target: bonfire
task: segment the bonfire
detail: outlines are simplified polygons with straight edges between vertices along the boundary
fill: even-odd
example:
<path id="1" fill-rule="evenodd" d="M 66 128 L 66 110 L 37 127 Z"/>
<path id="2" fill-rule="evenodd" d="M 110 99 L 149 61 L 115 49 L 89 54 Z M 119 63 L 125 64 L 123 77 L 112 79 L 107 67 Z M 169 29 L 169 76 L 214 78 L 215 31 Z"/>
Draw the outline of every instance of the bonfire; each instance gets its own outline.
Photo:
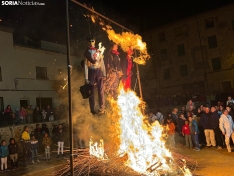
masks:
<path id="1" fill-rule="evenodd" d="M 143 103 L 139 97 L 137 97 L 136 93 L 130 90 L 126 91 L 122 88 L 120 88 L 118 98 L 118 100 L 110 99 L 111 110 L 107 115 L 112 121 L 111 136 L 113 140 L 104 146 L 104 140 L 100 139 L 100 142 L 94 142 L 91 136 L 89 143 L 89 148 L 85 149 L 76 149 L 77 156 L 74 160 L 74 174 L 77 175 L 125 175 L 144 175 L 148 176 L 169 175 L 182 175 L 189 176 L 193 174 L 191 173 L 196 167 L 196 162 L 177 153 L 169 151 L 170 150 L 166 148 L 163 133 L 164 128 L 156 121 L 154 124 L 149 124 L 145 116 L 142 114 L 141 103 Z M 70 171 L 69 160 L 68 164 L 61 169 L 53 173 L 52 175 L 69 175 Z"/>

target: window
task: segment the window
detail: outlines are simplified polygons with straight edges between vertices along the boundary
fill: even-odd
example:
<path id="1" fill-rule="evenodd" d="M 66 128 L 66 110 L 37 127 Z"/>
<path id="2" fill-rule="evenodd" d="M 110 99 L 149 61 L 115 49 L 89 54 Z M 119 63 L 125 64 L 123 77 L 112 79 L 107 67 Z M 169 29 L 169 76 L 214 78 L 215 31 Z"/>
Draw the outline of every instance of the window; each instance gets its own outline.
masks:
<path id="1" fill-rule="evenodd" d="M 181 45 L 177 45 L 178 56 L 182 56 L 186 54 L 185 53 L 184 44 L 179 44 Z"/>
<path id="2" fill-rule="evenodd" d="M 164 69 L 164 79 L 166 80 L 170 80 L 171 79 L 170 68 L 166 69 Z"/>
<path id="3" fill-rule="evenodd" d="M 221 65 L 220 58 L 218 57 L 214 58 L 211 59 L 212 65 L 212 67 L 214 71 L 219 70 L 221 69 Z"/>
<path id="4" fill-rule="evenodd" d="M 163 60 L 167 60 L 168 59 L 167 50 L 168 49 L 162 49 L 161 52 L 161 59 Z"/>
<path id="5" fill-rule="evenodd" d="M 216 35 L 214 35 L 209 37 L 208 36 L 208 41 L 209 47 L 210 49 L 218 47 L 217 46 L 217 42 Z"/>
<path id="6" fill-rule="evenodd" d="M 232 21 L 232 28 L 234 31 L 234 18 Z"/>
<path id="7" fill-rule="evenodd" d="M 165 34 L 166 33 L 162 32 L 160 33 L 159 34 L 159 40 L 160 42 L 165 41 Z"/>
<path id="8" fill-rule="evenodd" d="M 206 27 L 207 29 L 210 28 L 214 27 L 214 23 L 213 18 L 209 18 L 205 20 Z"/>
<path id="9" fill-rule="evenodd" d="M 47 68 L 45 67 L 36 67 L 36 78 L 39 79 L 47 79 Z"/>
<path id="10" fill-rule="evenodd" d="M 184 76 L 188 76 L 188 70 L 187 65 L 181 65 L 180 68 L 180 73 L 182 77 Z"/>
<path id="11" fill-rule="evenodd" d="M 1 66 L 0 69 L 0 81 L 2 81 L 2 77 Z"/>

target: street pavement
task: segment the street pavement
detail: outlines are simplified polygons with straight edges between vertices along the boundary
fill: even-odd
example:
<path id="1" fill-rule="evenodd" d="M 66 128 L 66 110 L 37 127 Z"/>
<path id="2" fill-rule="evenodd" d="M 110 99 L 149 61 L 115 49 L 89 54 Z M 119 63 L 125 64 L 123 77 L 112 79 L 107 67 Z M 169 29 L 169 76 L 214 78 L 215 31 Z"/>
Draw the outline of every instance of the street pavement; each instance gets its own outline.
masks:
<path id="1" fill-rule="evenodd" d="M 9 169 L 11 168 L 10 162 L 8 160 L 8 165 L 9 171 L 4 172 L 0 173 L 1 176 L 45 176 L 51 174 L 58 169 L 62 167 L 63 167 L 63 165 L 67 163 L 67 160 L 69 160 L 69 154 L 67 153 L 64 157 L 56 158 L 57 154 L 56 153 L 52 153 L 51 156 L 51 161 L 46 161 L 44 154 L 40 154 L 38 157 L 38 158 L 40 162 L 34 161 L 35 162 L 34 164 L 32 163 L 24 167 L 22 161 L 22 156 L 19 157 L 19 165 L 18 169 L 13 170 Z"/>

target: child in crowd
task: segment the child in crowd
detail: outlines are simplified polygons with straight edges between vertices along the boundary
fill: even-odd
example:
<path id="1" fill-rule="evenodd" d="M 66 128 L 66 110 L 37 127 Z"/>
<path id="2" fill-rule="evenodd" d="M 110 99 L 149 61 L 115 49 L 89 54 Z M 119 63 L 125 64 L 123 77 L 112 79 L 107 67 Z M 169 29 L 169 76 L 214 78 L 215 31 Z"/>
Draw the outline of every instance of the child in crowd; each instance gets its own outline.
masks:
<path id="1" fill-rule="evenodd" d="M 192 141 L 191 134 L 188 121 L 186 119 L 185 124 L 182 129 L 182 133 L 184 137 L 185 135 L 186 147 L 187 148 L 189 149 L 190 147 L 192 150 L 193 146 Z"/>
<path id="2" fill-rule="evenodd" d="M 8 147 L 6 145 L 6 141 L 4 140 L 1 141 L 0 151 L 1 165 L 1 172 L 3 172 L 4 170 L 4 165 L 5 167 L 5 171 L 9 171 L 8 170 L 7 165 L 7 157 L 9 153 Z"/>
<path id="3" fill-rule="evenodd" d="M 196 120 L 194 120 L 194 118 L 190 116 L 191 117 L 188 117 L 189 122 L 189 126 L 191 134 L 192 139 L 195 146 L 194 150 L 196 151 L 200 151 L 199 140 L 198 135 L 199 133 L 198 124 Z"/>
<path id="4" fill-rule="evenodd" d="M 175 127 L 174 123 L 173 123 L 171 118 L 167 119 L 168 124 L 167 124 L 169 131 L 168 129 L 168 134 L 169 148 L 175 148 L 175 141 L 174 137 L 175 133 Z"/>
<path id="5" fill-rule="evenodd" d="M 46 160 L 49 161 L 50 161 L 50 146 L 52 143 L 51 139 L 46 132 L 43 139 L 43 143 L 42 144 L 44 145 L 45 151 Z"/>
<path id="6" fill-rule="evenodd" d="M 10 144 L 8 146 L 9 153 L 11 162 L 12 170 L 15 170 L 13 169 L 18 168 L 18 145 L 16 144 L 14 139 L 12 138 L 9 140 Z"/>
<path id="7" fill-rule="evenodd" d="M 42 109 L 41 115 L 42 113 L 42 122 L 45 122 L 46 121 L 46 117 L 47 113 L 45 110 L 46 109 Z"/>
<path id="8" fill-rule="evenodd" d="M 37 162 L 41 162 L 38 160 L 38 140 L 34 138 L 36 137 L 33 135 L 32 134 L 31 141 L 31 145 L 32 159 L 32 163 L 34 163 L 34 157 L 37 157 Z"/>

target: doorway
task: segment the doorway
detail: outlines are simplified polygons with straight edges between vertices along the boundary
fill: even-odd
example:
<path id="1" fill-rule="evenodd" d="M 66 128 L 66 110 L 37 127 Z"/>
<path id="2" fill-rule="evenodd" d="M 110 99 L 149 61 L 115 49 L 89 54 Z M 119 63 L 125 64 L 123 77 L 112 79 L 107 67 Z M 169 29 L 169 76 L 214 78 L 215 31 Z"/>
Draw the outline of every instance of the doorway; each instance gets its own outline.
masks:
<path id="1" fill-rule="evenodd" d="M 52 109 L 52 98 L 36 98 L 36 102 L 37 106 L 39 106 L 40 109 L 45 109 L 49 104 Z"/>

